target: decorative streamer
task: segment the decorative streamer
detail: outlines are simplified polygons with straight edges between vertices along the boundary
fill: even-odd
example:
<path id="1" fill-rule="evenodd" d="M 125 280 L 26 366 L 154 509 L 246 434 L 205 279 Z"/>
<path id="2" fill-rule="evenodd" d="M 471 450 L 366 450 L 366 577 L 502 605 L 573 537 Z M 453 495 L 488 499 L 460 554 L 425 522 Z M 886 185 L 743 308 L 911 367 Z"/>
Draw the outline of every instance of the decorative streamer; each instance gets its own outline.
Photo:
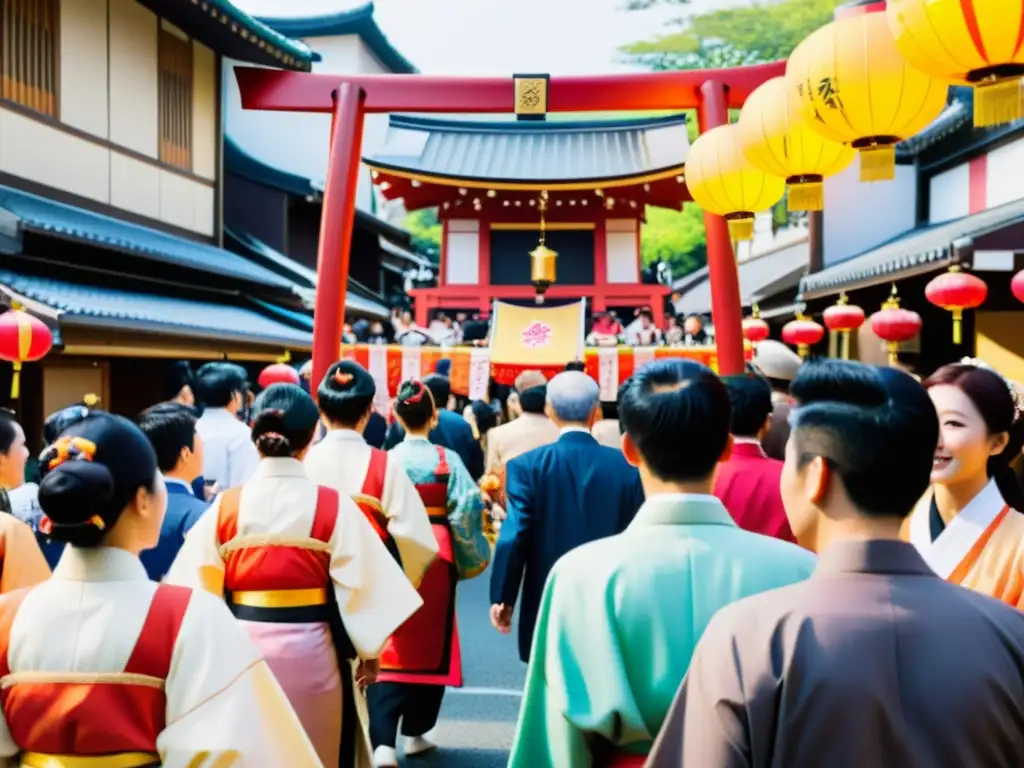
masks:
<path id="1" fill-rule="evenodd" d="M 469 388 L 468 396 L 471 400 L 486 399 L 488 393 L 490 376 L 490 350 L 482 348 L 473 348 L 470 353 Z"/>
<path id="2" fill-rule="evenodd" d="M 383 345 L 370 345 L 368 351 L 368 371 L 375 382 L 376 388 L 374 403 L 379 413 L 387 415 L 390 408 L 390 394 L 388 384 L 387 347 Z"/>
<path id="3" fill-rule="evenodd" d="M 417 347 L 402 347 L 401 370 L 401 380 L 418 379 L 422 378 L 421 359 L 421 349 Z"/>
<path id="4" fill-rule="evenodd" d="M 617 348 L 603 348 L 598 348 L 598 382 L 600 389 L 600 399 L 604 402 L 616 402 L 619 386 L 619 353 Z"/>

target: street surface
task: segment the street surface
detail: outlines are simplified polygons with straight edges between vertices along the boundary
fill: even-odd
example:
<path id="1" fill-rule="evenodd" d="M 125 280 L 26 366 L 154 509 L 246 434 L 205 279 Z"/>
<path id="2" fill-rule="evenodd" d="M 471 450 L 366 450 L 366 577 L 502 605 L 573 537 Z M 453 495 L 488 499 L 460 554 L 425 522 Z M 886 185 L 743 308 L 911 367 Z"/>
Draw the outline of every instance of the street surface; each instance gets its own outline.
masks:
<path id="1" fill-rule="evenodd" d="M 489 623 L 489 593 L 490 569 L 473 580 L 459 584 L 457 621 L 460 632 L 464 680 L 463 689 L 450 689 L 446 692 L 439 724 L 433 735 L 440 748 L 429 755 L 402 761 L 408 768 L 426 768 L 436 766 L 447 768 L 505 768 L 515 728 L 525 674 L 525 665 L 519 661 L 516 642 L 517 622 L 513 623 L 512 635 L 499 635 Z"/>

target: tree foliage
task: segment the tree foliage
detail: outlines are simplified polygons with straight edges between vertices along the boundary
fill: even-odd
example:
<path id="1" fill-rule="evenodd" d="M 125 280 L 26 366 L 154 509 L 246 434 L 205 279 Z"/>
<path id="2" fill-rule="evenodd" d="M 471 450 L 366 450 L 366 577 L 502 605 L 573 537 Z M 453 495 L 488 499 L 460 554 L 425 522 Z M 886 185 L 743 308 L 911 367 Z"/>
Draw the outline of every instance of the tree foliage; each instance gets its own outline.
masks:
<path id="1" fill-rule="evenodd" d="M 407 215 L 404 222 L 404 228 L 410 232 L 413 247 L 420 253 L 430 257 L 433 262 L 438 264 L 441 244 L 442 227 L 437 214 L 437 208 L 413 211 Z"/>
<path id="2" fill-rule="evenodd" d="M 685 205 L 683 212 L 651 207 L 647 208 L 647 222 L 642 226 L 641 243 L 642 262 L 647 265 L 659 259 L 670 265 L 674 279 L 701 268 L 707 261 L 703 211 L 695 205 Z"/>

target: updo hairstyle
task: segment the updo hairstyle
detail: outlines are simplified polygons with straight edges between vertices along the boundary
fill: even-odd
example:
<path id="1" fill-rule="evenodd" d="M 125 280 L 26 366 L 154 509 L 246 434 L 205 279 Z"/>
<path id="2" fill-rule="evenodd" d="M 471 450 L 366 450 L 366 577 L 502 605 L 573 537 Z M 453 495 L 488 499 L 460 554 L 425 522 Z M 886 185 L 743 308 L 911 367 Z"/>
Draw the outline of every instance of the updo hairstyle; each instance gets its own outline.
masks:
<path id="1" fill-rule="evenodd" d="M 46 516 L 40 524 L 40 530 L 52 538 L 79 547 L 97 547 L 141 488 L 153 493 L 158 472 L 156 454 L 150 442 L 137 426 L 125 418 L 104 412 L 93 412 L 66 428 L 39 457 L 40 469 L 43 474 L 39 484 L 38 501 Z"/>
<path id="2" fill-rule="evenodd" d="M 319 413 L 313 400 L 299 385 L 280 383 L 270 386 L 256 398 L 252 411 L 251 438 L 261 455 L 270 458 L 282 458 L 295 457 L 308 447 L 312 440 L 319 420 Z"/>
<path id="3" fill-rule="evenodd" d="M 399 386 L 395 407 L 395 412 L 406 429 L 419 430 L 428 425 L 436 410 L 436 405 L 433 395 L 428 387 L 422 382 L 418 380 L 406 380 Z"/>
<path id="4" fill-rule="evenodd" d="M 1019 457 L 1024 446 L 1024 421 L 1015 395 L 1009 382 L 993 370 L 968 363 L 956 363 L 942 366 L 924 381 L 925 388 L 941 385 L 955 386 L 969 398 L 981 416 L 990 435 L 1007 432 L 1008 442 L 1002 452 L 990 457 L 987 464 L 987 476 L 994 479 L 1005 501 L 1011 508 L 1024 511 L 1024 495 L 1011 465 Z"/>

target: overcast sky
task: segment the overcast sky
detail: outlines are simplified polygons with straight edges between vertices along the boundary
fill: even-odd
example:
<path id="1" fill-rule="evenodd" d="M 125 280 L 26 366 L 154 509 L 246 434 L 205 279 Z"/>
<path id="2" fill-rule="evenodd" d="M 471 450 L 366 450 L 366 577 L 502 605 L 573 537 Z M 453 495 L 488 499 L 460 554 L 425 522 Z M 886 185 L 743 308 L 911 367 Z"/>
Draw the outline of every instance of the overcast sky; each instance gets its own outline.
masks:
<path id="1" fill-rule="evenodd" d="M 637 40 L 653 37 L 665 30 L 666 22 L 686 11 L 679 8 L 661 8 L 644 12 L 623 12 L 624 0 L 375 0 L 375 18 L 391 42 L 423 72 L 437 74 L 508 74 L 525 71 L 558 74 L 602 73 L 629 69 L 616 59 L 618 46 Z M 360 0 L 233 0 L 238 7 L 259 16 L 297 16 L 343 10 L 364 5 Z M 740 4 L 747 0 L 692 0 L 689 11 Z"/>

